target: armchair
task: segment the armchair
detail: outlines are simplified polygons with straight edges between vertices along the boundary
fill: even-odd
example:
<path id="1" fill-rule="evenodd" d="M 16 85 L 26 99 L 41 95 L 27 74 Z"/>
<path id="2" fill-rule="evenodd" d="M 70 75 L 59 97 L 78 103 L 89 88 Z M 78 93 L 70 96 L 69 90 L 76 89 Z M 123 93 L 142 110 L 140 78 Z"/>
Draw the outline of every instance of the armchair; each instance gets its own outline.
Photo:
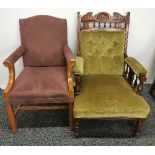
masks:
<path id="1" fill-rule="evenodd" d="M 84 119 L 91 119 L 126 120 L 130 119 L 136 121 L 135 134 L 137 136 L 139 136 L 141 128 L 150 111 L 150 108 L 148 104 L 141 95 L 143 84 L 146 80 L 146 75 L 147 71 L 138 61 L 131 57 L 128 57 L 127 52 L 127 47 L 130 16 L 129 11 L 126 16 L 124 16 L 118 13 L 114 13 L 112 16 L 105 12 L 101 12 L 95 15 L 91 12 L 89 12 L 81 17 L 79 12 L 78 15 L 78 45 L 77 58 L 75 58 L 75 62 L 74 71 L 76 82 L 75 97 L 73 113 L 74 117 L 74 131 L 77 137 L 79 133 L 79 122 Z"/>
<path id="2" fill-rule="evenodd" d="M 72 53 L 67 44 L 67 23 L 65 19 L 56 18 L 51 16 L 42 15 L 38 15 L 25 19 L 20 19 L 21 46 L 14 52 L 4 61 L 4 66 L 8 67 L 9 73 L 9 80 L 6 88 L 3 93 L 4 99 L 11 128 L 13 133 L 17 133 L 17 125 L 15 116 L 17 115 L 18 111 L 29 110 L 41 110 L 64 109 L 69 109 L 69 127 L 72 131 L 73 126 L 72 122 L 73 116 L 73 106 L 74 94 L 72 76 L 72 66 L 74 65 L 74 61 Z M 23 58 L 24 68 L 17 78 L 15 80 L 15 69 L 14 65 L 21 56 Z M 18 105 L 15 112 L 13 108 L 15 104 L 19 104 Z"/>

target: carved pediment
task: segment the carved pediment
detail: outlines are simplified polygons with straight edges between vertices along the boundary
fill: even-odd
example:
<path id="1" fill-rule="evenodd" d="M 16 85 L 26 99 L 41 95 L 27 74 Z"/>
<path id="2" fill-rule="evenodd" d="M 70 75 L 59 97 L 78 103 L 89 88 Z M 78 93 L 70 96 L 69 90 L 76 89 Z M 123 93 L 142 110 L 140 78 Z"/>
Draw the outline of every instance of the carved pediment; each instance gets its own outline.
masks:
<path id="1" fill-rule="evenodd" d="M 114 12 L 113 15 L 108 14 L 110 13 L 104 12 L 100 12 L 94 15 L 93 14 L 92 12 L 89 12 L 85 14 L 86 15 L 81 16 L 81 22 L 98 22 L 102 21 L 100 22 L 104 21 L 115 22 L 115 21 L 124 22 L 128 20 L 129 20 L 130 15 L 129 11 L 126 16 L 124 16 L 117 12 Z"/>

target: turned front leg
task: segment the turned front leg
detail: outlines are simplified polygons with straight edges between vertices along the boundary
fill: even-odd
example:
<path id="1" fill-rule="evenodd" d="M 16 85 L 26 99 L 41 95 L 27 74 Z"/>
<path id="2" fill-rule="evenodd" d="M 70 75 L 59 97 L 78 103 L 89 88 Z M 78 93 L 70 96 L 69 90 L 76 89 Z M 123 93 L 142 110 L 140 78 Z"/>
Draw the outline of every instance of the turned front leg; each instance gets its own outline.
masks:
<path id="1" fill-rule="evenodd" d="M 74 121 L 74 132 L 76 137 L 80 136 L 79 135 L 79 119 L 76 118 Z"/>
<path id="2" fill-rule="evenodd" d="M 138 119 L 136 123 L 136 127 L 135 132 L 136 137 L 139 137 L 140 136 L 141 128 L 143 127 L 145 120 L 146 119 Z"/>

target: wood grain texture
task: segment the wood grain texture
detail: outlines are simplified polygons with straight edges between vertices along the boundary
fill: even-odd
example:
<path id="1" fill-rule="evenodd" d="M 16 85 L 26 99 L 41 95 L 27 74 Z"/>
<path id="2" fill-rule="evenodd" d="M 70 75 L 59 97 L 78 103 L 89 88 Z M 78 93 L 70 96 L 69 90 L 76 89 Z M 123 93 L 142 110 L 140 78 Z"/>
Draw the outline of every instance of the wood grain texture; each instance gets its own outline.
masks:
<path id="1" fill-rule="evenodd" d="M 73 81 L 73 66 L 75 65 L 75 61 L 76 60 L 72 59 L 71 60 L 67 62 L 67 72 L 68 84 L 69 92 L 69 96 L 74 98 L 74 94 Z"/>
<path id="2" fill-rule="evenodd" d="M 143 127 L 145 120 L 146 119 L 138 119 L 136 123 L 135 134 L 136 137 L 138 138 L 140 135 L 141 128 Z"/>
<path id="3" fill-rule="evenodd" d="M 4 66 L 8 68 L 9 72 L 9 78 L 8 83 L 4 91 L 3 92 L 3 97 L 7 99 L 8 97 L 9 99 L 9 94 L 13 87 L 15 79 L 15 71 L 14 64 L 13 64 L 9 61 L 7 60 L 3 62 Z"/>
<path id="4" fill-rule="evenodd" d="M 128 13 L 124 16 L 117 12 L 114 12 L 113 15 L 108 14 L 110 13 L 104 12 L 100 12 L 94 15 L 93 16 L 93 12 L 89 12 L 82 16 L 81 17 L 80 12 L 78 12 L 77 15 L 78 20 L 77 31 L 78 40 L 77 55 L 79 56 L 81 55 L 80 50 L 80 34 L 82 30 L 87 29 L 103 29 L 107 28 L 112 29 L 118 28 L 119 29 L 123 29 L 125 33 L 124 51 L 124 56 L 127 56 L 128 37 L 129 30 L 130 18 L 130 12 L 126 12 Z"/>
<path id="5" fill-rule="evenodd" d="M 129 65 L 125 62 L 124 65 L 125 63 L 124 71 L 123 75 L 124 77 L 128 82 L 135 92 L 140 95 L 142 94 L 144 82 L 146 82 L 146 73 L 141 73 L 138 75 L 136 75 L 136 74 Z"/>
<path id="6" fill-rule="evenodd" d="M 13 106 L 12 104 L 7 104 L 6 107 L 7 112 L 10 124 L 12 131 L 13 134 L 17 133 L 17 125 L 14 111 Z"/>

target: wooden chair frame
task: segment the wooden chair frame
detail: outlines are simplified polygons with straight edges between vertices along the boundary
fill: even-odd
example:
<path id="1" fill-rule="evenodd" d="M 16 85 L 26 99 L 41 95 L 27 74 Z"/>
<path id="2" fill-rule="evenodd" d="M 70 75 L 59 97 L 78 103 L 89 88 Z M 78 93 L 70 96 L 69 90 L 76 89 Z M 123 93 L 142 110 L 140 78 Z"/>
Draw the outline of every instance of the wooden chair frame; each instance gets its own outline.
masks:
<path id="1" fill-rule="evenodd" d="M 80 12 L 78 12 L 77 15 L 78 20 L 77 29 L 78 44 L 77 45 L 77 55 L 80 56 L 81 54 L 80 39 L 80 35 L 82 30 L 89 30 L 93 29 L 97 30 L 111 29 L 119 29 L 124 30 L 125 34 L 124 51 L 124 58 L 128 57 L 127 53 L 128 39 L 129 30 L 130 16 L 130 12 L 126 12 L 128 13 L 124 16 L 117 12 L 114 12 L 112 16 L 109 13 L 105 12 L 100 12 L 94 15 L 93 14 L 92 12 L 89 12 L 82 16 L 81 17 Z M 135 92 L 140 95 L 143 89 L 143 84 L 146 80 L 146 75 L 145 73 L 141 73 L 138 75 L 136 75 L 130 66 L 126 63 L 125 63 L 124 67 L 124 71 L 123 75 Z M 145 119 L 139 118 L 113 118 L 96 118 L 94 119 L 99 119 L 118 120 L 127 120 L 131 119 L 132 120 L 136 120 L 135 135 L 138 137 L 140 134 L 141 127 L 143 126 Z M 80 120 L 86 119 L 88 118 L 74 118 L 74 131 L 76 136 L 78 137 L 79 133 L 79 124 Z M 75 91 L 75 95 L 79 95 L 80 93 L 80 85 L 79 87 L 80 81 L 80 76 L 79 74 L 75 74 L 76 84 Z M 91 118 L 89 119 L 93 119 L 95 118 Z"/>
<path id="2" fill-rule="evenodd" d="M 17 133 L 17 129 L 16 116 L 18 112 L 19 111 L 36 110 L 48 110 L 65 109 L 69 109 L 69 126 L 70 130 L 73 130 L 73 103 L 66 103 L 62 104 L 58 104 L 56 105 L 54 104 L 30 105 L 19 105 L 14 112 L 13 104 L 6 104 L 6 107 L 9 120 L 12 131 L 12 133 Z M 15 79 L 15 68 L 13 63 L 7 60 L 2 64 L 8 68 L 9 72 L 9 78 L 7 86 L 3 92 L 3 96 L 5 100 L 9 99 L 9 95 L 14 85 Z M 74 98 L 73 80 L 72 79 L 72 68 L 75 62 L 75 60 L 73 59 L 69 59 L 71 60 L 67 62 L 67 74 L 66 72 L 68 79 L 68 84 L 69 96 Z"/>

